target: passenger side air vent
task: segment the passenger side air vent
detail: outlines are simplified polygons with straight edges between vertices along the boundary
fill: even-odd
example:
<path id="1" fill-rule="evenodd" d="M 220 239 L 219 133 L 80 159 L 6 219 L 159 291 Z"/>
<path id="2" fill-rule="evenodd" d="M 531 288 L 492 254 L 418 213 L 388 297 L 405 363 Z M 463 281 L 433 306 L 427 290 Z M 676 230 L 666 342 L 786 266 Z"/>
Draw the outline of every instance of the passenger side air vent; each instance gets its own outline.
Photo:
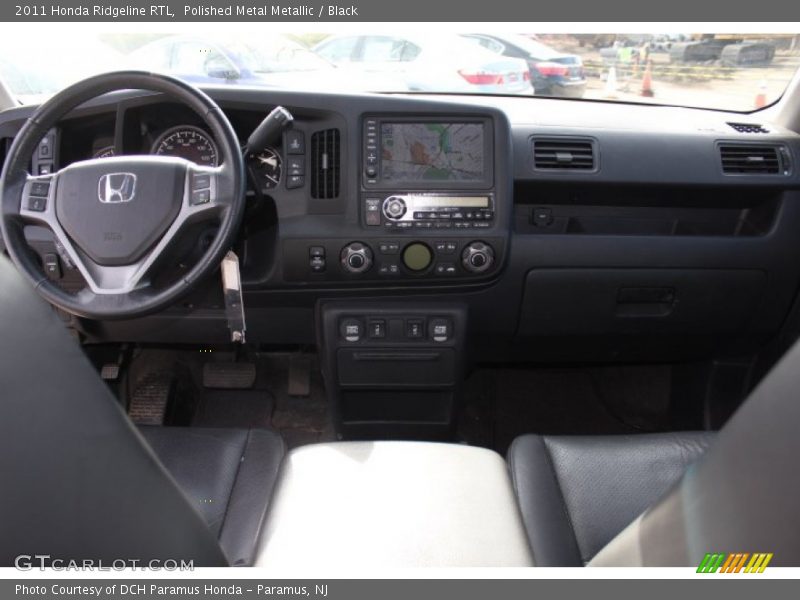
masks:
<path id="1" fill-rule="evenodd" d="M 732 174 L 789 174 L 788 155 L 783 148 L 776 146 L 760 145 L 719 144 L 723 174 Z"/>
<path id="2" fill-rule="evenodd" d="M 732 128 L 738 132 L 743 133 L 748 133 L 763 134 L 770 132 L 760 124 L 750 123 L 742 123 L 728 122 L 727 124 Z"/>
<path id="3" fill-rule="evenodd" d="M 339 196 L 340 186 L 340 134 L 338 129 L 329 129 L 313 133 L 311 140 L 311 192 L 313 198 L 324 199 L 331 199 Z"/>
<path id="4" fill-rule="evenodd" d="M 533 138 L 533 150 L 534 168 L 538 170 L 569 170 L 592 171 L 597 169 L 595 143 L 592 139 L 582 138 L 559 137 L 561 138 Z"/>

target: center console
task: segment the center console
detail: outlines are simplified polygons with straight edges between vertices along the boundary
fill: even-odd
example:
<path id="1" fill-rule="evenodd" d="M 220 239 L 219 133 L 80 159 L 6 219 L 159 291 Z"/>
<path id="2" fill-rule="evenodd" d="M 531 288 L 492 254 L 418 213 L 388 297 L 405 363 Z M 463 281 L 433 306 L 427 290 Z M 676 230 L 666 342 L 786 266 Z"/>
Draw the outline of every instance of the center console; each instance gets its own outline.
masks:
<path id="1" fill-rule="evenodd" d="M 353 569 L 414 567 L 515 567 L 534 566 L 532 557 L 505 461 L 494 451 L 451 443 L 384 442 L 344 442 L 303 446 L 290 452 L 284 461 L 260 540 L 255 567 L 290 568 L 302 565 L 306 568 Z"/>
<path id="2" fill-rule="evenodd" d="M 319 309 L 322 337 L 322 367 L 327 391 L 335 413 L 337 430 L 341 436 L 349 439 L 379 437 L 401 438 L 446 439 L 452 435 L 460 385 L 464 375 L 464 361 L 467 320 L 465 306 L 455 303 L 395 303 L 362 301 L 358 302 L 322 302 Z"/>
<path id="3" fill-rule="evenodd" d="M 357 202 L 357 224 L 344 227 L 323 238 L 291 238 L 284 241 L 284 277 L 286 281 L 307 284 L 352 283 L 434 284 L 441 285 L 477 282 L 497 276 L 504 263 L 508 241 L 510 194 L 502 176 L 498 177 L 497 132 L 494 119 L 485 116 L 423 115 L 413 117 L 378 114 L 362 117 L 359 162 L 348 169 L 350 175 L 356 169 L 358 190 L 347 202 Z"/>

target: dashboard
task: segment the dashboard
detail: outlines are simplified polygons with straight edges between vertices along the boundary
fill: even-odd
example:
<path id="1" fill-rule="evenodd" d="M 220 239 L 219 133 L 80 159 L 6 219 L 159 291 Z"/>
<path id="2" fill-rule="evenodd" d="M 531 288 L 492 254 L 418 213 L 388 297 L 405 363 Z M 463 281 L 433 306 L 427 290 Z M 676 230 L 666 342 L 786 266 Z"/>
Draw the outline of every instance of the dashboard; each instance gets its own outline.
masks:
<path id="1" fill-rule="evenodd" d="M 240 258 L 250 339 L 274 343 L 315 343 L 317 303 L 332 300 L 464 302 L 474 355 L 495 360 L 669 360 L 748 353 L 789 323 L 800 279 L 800 263 L 785 256 L 800 256 L 800 135 L 763 122 L 764 134 L 743 133 L 732 125 L 754 121 L 756 116 L 678 108 L 532 98 L 319 94 L 229 87 L 205 88 L 225 112 L 243 143 L 270 110 L 279 105 L 292 112 L 294 123 L 275 144 L 247 156 L 247 211 L 235 249 Z M 221 160 L 217 143 L 193 112 L 153 93 L 119 92 L 86 103 L 45 138 L 32 159 L 32 172 L 47 172 L 77 161 L 126 154 L 168 154 L 213 166 Z M 219 282 L 211 281 L 184 301 L 161 314 L 129 322 L 104 323 L 77 320 L 75 324 L 89 340 L 222 342 L 227 336 Z M 45 265 L 58 260 L 52 275 L 68 288 L 80 289 L 80 278 L 59 256 L 45 232 L 31 229 L 29 239 Z M 5 149 L 32 109 L 24 107 L 0 113 L 0 149 Z M 196 231 L 171 266 L 174 273 L 201 247 L 208 232 Z"/>

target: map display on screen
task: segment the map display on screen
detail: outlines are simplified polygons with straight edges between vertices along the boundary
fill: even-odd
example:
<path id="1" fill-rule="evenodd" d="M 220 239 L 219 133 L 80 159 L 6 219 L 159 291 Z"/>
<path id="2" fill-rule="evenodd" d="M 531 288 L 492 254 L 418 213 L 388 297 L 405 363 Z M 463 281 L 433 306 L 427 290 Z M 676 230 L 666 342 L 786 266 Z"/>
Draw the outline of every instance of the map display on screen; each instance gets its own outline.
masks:
<path id="1" fill-rule="evenodd" d="M 457 181 L 464 182 L 484 180 L 484 127 L 482 123 L 392 123 L 384 122 L 381 126 L 381 174 L 384 181 L 408 182 L 429 181 Z"/>

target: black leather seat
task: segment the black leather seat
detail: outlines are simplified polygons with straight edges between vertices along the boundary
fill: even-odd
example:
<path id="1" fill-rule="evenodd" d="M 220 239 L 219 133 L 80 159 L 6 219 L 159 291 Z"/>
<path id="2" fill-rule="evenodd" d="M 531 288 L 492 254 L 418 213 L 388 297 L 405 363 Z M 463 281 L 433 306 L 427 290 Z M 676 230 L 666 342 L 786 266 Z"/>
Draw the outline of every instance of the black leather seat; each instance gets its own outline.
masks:
<path id="1" fill-rule="evenodd" d="M 673 433 L 608 436 L 550 436 L 528 435 L 517 438 L 509 449 L 508 462 L 536 566 L 584 566 L 613 538 L 666 493 L 681 479 L 687 467 L 701 456 L 712 441 L 715 434 L 704 432 Z"/>
<path id="2" fill-rule="evenodd" d="M 156 427 L 136 429 L 53 311 L 39 298 L 5 258 L 0 256 L 0 437 L 4 450 L 0 454 L 0 468 L 5 486 L 0 498 L 0 512 L 5 515 L 0 544 L 0 566 L 11 566 L 19 554 L 48 554 L 54 559 L 134 560 L 173 559 L 193 560 L 196 566 L 248 565 L 253 563 L 257 540 L 285 449 L 281 438 L 271 431 Z"/>
<path id="3" fill-rule="evenodd" d="M 285 449 L 283 439 L 275 432 L 264 429 L 170 428 L 148 426 L 139 428 L 141 433 L 195 509 L 199 511 L 211 531 L 217 537 L 230 564 L 234 566 L 252 565 L 257 541 L 261 530 Z"/>

